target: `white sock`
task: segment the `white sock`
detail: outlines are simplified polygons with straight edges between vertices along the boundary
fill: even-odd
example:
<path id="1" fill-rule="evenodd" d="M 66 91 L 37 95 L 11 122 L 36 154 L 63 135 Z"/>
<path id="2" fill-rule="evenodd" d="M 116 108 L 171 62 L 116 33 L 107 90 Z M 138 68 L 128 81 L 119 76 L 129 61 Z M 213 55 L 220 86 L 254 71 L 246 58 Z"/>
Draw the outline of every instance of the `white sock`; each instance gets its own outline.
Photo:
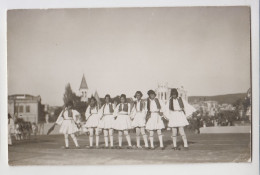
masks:
<path id="1" fill-rule="evenodd" d="M 108 136 L 104 136 L 105 144 L 106 147 L 108 147 Z"/>
<path id="2" fill-rule="evenodd" d="M 110 134 L 110 146 L 113 147 L 113 135 L 111 136 Z"/>
<path id="3" fill-rule="evenodd" d="M 89 136 L 89 141 L 91 148 L 93 145 L 93 136 Z"/>
<path id="4" fill-rule="evenodd" d="M 184 135 L 183 134 L 182 139 L 184 143 L 184 147 L 188 147 L 188 145 L 186 135 Z"/>
<path id="5" fill-rule="evenodd" d="M 158 138 L 159 138 L 160 146 L 161 147 L 163 147 L 163 140 L 162 135 L 159 135 Z"/>
<path id="6" fill-rule="evenodd" d="M 100 136 L 96 135 L 96 145 L 98 148 L 99 144 L 99 137 Z"/>
<path id="7" fill-rule="evenodd" d="M 177 136 L 172 136 L 173 142 L 173 147 L 177 147 Z"/>
<path id="8" fill-rule="evenodd" d="M 152 140 L 154 140 L 152 135 L 151 137 L 150 135 L 150 144 L 153 149 L 154 147 L 154 141 Z"/>
<path id="9" fill-rule="evenodd" d="M 138 147 L 140 147 L 140 136 L 136 136 L 137 146 Z"/>
<path id="10" fill-rule="evenodd" d="M 122 136 L 119 136 L 118 140 L 119 138 L 119 145 L 121 148 L 122 144 Z"/>
<path id="11" fill-rule="evenodd" d="M 65 138 L 65 147 L 69 147 L 69 143 L 68 138 Z"/>
<path id="12" fill-rule="evenodd" d="M 127 136 L 126 134 L 127 143 L 128 141 L 128 146 L 132 146 L 131 143 L 131 139 L 129 133 Z"/>
<path id="13" fill-rule="evenodd" d="M 149 146 L 148 143 L 147 135 L 145 134 L 144 133 L 143 137 L 145 145 L 145 147 L 148 147 Z"/>

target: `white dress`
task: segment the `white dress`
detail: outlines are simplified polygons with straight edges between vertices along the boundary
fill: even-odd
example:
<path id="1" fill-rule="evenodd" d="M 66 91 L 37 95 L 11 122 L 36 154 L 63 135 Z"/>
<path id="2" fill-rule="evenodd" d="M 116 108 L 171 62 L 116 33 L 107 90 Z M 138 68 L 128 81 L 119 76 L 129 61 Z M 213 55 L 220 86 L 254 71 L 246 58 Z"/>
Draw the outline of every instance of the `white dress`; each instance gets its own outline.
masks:
<path id="1" fill-rule="evenodd" d="M 162 118 L 163 117 L 159 115 L 159 111 L 160 112 L 162 111 L 158 109 L 156 104 L 155 100 L 147 99 L 150 100 L 150 109 L 151 115 L 146 124 L 146 129 L 149 130 L 156 130 L 165 128 Z M 161 104 L 163 103 L 158 102 Z M 147 106 L 146 108 L 147 111 Z M 144 105 L 146 106 L 148 105 Z M 162 105 L 161 106 L 162 108 Z"/>
<path id="2" fill-rule="evenodd" d="M 100 116 L 101 118 L 99 122 L 98 128 L 105 129 L 113 129 L 114 125 L 115 118 L 114 113 L 110 111 L 109 105 L 112 105 L 113 111 L 114 109 L 114 105 L 111 103 L 107 104 L 104 104 L 99 111 L 100 112 Z"/>
<path id="3" fill-rule="evenodd" d="M 100 118 L 100 113 L 97 113 L 100 111 L 96 108 L 98 107 L 94 107 L 94 109 L 91 109 L 91 108 L 89 105 L 85 113 L 86 119 L 86 124 L 83 126 L 86 128 L 97 128 L 99 124 Z"/>
<path id="4" fill-rule="evenodd" d="M 60 124 L 60 131 L 58 132 L 65 134 L 72 134 L 79 131 L 78 126 L 77 128 L 76 122 L 77 124 L 81 121 L 79 121 L 77 116 L 80 116 L 80 113 L 78 111 L 74 110 L 72 110 L 72 117 L 69 117 L 68 115 L 68 111 L 66 107 L 64 113 L 63 112 L 63 110 L 60 114 L 56 122 L 59 126 Z M 63 116 L 61 115 L 63 114 Z"/>
<path id="5" fill-rule="evenodd" d="M 182 110 L 177 99 L 173 99 L 173 101 L 174 111 L 170 110 L 169 105 L 170 102 L 168 101 L 165 107 L 165 111 L 164 113 L 166 117 L 169 120 L 168 127 L 182 127 L 188 125 L 189 125 L 187 118 L 188 116 L 193 115 L 191 114 L 197 110 L 186 101 L 187 100 L 182 99 L 184 107 L 185 114 Z"/>
<path id="6" fill-rule="evenodd" d="M 134 105 L 134 106 L 131 113 L 132 119 L 133 117 L 132 126 L 133 128 L 140 127 L 145 127 L 146 119 L 145 103 L 144 103 L 141 101 L 136 101 L 136 105 Z M 141 103 L 144 105 L 141 111 L 140 107 Z"/>
<path id="7" fill-rule="evenodd" d="M 130 115 L 131 108 L 130 110 L 130 105 L 131 104 L 127 103 L 128 107 L 128 111 L 119 111 L 120 104 L 118 104 L 115 110 L 114 115 L 117 116 L 115 121 L 114 124 L 114 129 L 117 130 L 127 130 L 132 129 Z"/>

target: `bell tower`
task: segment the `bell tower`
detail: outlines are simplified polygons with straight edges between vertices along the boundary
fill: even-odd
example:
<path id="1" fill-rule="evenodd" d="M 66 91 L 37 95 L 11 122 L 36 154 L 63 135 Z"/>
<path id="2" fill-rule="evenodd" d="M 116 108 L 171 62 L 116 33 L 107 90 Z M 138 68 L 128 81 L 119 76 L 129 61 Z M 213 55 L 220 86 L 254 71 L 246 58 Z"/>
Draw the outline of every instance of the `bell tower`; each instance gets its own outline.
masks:
<path id="1" fill-rule="evenodd" d="M 88 88 L 84 74 L 83 75 L 82 80 L 80 85 L 79 92 L 81 97 L 81 101 L 83 102 L 87 102 L 88 100 L 87 94 L 88 90 Z"/>

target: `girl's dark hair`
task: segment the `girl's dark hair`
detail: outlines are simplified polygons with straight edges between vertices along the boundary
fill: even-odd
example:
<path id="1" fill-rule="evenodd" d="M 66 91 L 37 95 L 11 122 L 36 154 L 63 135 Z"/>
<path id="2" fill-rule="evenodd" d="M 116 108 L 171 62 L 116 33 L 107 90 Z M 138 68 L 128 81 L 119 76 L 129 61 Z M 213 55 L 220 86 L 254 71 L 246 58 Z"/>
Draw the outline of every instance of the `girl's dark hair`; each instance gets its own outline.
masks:
<path id="1" fill-rule="evenodd" d="M 92 96 L 90 99 L 90 103 L 93 99 L 95 103 L 93 104 L 97 105 L 97 101 L 95 97 Z"/>
<path id="2" fill-rule="evenodd" d="M 171 96 L 176 95 L 178 98 L 178 92 L 176 88 L 172 88 L 174 89 L 171 89 L 171 93 L 170 96 L 173 97 Z"/>
<path id="3" fill-rule="evenodd" d="M 111 98 L 109 94 L 106 94 L 105 97 L 106 99 L 108 97 L 110 100 Z"/>
<path id="4" fill-rule="evenodd" d="M 120 98 L 124 98 L 126 101 L 126 95 L 125 94 L 121 94 Z"/>
<path id="5" fill-rule="evenodd" d="M 140 94 L 141 98 L 143 95 L 141 91 L 137 91 L 134 96 L 136 99 L 137 94 Z"/>

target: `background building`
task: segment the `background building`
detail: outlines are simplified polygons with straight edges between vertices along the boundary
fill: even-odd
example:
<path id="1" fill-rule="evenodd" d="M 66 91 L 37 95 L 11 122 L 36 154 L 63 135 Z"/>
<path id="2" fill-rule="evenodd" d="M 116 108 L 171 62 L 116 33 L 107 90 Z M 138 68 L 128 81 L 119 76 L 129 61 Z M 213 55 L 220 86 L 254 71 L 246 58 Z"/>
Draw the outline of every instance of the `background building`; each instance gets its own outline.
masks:
<path id="1" fill-rule="evenodd" d="M 88 92 L 88 86 L 86 82 L 85 76 L 83 75 L 79 90 L 80 95 L 82 103 L 83 102 L 87 102 L 88 100 L 87 94 Z"/>
<path id="2" fill-rule="evenodd" d="M 158 84 L 158 86 L 156 90 L 155 91 L 157 95 L 157 98 L 166 104 L 170 97 L 170 93 L 172 88 L 170 88 L 168 87 L 168 83 L 163 83 L 165 84 Z M 177 90 L 179 94 L 179 96 L 186 100 L 187 102 L 188 100 L 187 91 L 185 90 L 183 86 L 179 87 L 181 88 L 177 88 Z"/>
<path id="3" fill-rule="evenodd" d="M 15 95 L 9 95 L 8 98 L 8 113 L 12 115 L 11 116 L 15 118 L 18 117 L 23 119 L 26 121 L 28 121 L 38 123 L 44 121 L 44 105 L 41 104 L 41 97 L 39 96 L 34 96 L 26 94 L 17 94 Z"/>

